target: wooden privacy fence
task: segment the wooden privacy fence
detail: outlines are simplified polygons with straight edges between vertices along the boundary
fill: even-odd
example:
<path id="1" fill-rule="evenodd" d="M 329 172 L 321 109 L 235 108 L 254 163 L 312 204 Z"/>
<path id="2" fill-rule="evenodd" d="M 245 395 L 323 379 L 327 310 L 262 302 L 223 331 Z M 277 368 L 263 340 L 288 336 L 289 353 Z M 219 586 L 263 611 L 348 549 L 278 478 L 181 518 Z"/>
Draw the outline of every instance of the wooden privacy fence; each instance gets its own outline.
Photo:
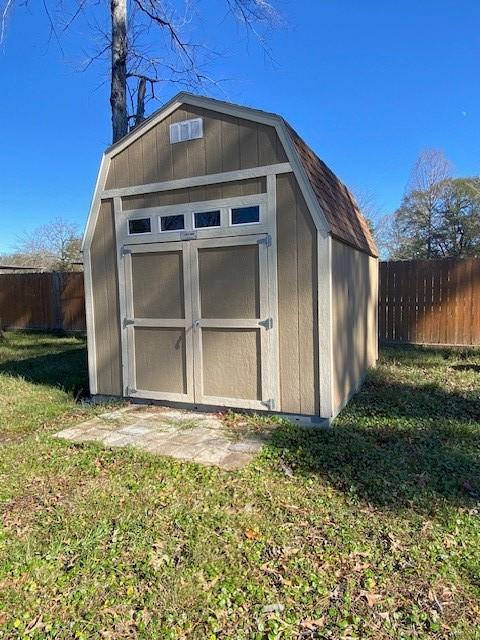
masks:
<path id="1" fill-rule="evenodd" d="M 55 272 L 49 273 L 0 274 L 0 329 L 28 329 L 51 330 L 82 331 L 86 330 L 83 273 L 79 272 Z"/>
<path id="2" fill-rule="evenodd" d="M 454 345 L 480 345 L 480 258 L 468 259 L 449 258 L 438 260 L 421 260 L 380 262 L 379 295 L 379 342 L 391 342 Z"/>
<path id="3" fill-rule="evenodd" d="M 389 342 L 456 345 L 480 345 L 480 259 L 453 259 L 380 262 L 379 297 L 379 342 Z M 78 331 L 86 331 L 83 272 L 57 272 L 51 273 L 0 274 L 0 328 Z"/>

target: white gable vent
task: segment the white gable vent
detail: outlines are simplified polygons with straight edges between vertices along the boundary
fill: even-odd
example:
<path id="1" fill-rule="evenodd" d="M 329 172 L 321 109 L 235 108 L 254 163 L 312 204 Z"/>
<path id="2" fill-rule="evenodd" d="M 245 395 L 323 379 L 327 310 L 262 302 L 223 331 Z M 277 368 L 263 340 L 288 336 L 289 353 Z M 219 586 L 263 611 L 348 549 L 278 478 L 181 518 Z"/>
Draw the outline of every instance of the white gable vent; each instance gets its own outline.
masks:
<path id="1" fill-rule="evenodd" d="M 203 119 L 201 118 L 192 119 L 183 121 L 170 125 L 170 141 L 172 144 L 193 139 L 198 139 L 203 137 Z"/>

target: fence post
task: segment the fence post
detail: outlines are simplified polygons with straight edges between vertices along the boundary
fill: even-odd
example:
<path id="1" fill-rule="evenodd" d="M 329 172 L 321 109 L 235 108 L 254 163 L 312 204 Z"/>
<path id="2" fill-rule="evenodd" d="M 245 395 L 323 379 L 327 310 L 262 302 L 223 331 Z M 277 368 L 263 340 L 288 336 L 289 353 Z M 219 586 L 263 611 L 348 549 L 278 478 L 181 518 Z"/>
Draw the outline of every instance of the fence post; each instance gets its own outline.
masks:
<path id="1" fill-rule="evenodd" d="M 62 330 L 63 328 L 62 306 L 61 302 L 62 284 L 62 276 L 61 272 L 52 272 L 52 290 L 53 322 L 55 330 Z"/>

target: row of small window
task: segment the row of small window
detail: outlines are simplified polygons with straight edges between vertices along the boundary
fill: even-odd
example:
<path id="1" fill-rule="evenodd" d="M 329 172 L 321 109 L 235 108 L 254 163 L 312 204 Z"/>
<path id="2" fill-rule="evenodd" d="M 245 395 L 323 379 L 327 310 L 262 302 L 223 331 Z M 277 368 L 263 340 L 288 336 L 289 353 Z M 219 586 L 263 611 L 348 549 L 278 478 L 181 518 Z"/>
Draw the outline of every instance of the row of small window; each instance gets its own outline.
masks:
<path id="1" fill-rule="evenodd" d="M 260 210 L 259 206 L 246 206 L 246 207 L 231 208 L 230 221 L 231 225 L 254 224 L 260 222 Z M 194 228 L 197 229 L 217 227 L 221 227 L 221 213 L 219 209 L 213 211 L 195 212 L 193 215 Z M 159 216 L 160 224 L 160 231 L 164 232 L 173 231 L 180 231 L 185 229 L 185 214 L 178 214 L 172 215 Z M 128 222 L 128 229 L 129 235 L 151 233 L 152 229 L 151 217 L 131 219 Z"/>

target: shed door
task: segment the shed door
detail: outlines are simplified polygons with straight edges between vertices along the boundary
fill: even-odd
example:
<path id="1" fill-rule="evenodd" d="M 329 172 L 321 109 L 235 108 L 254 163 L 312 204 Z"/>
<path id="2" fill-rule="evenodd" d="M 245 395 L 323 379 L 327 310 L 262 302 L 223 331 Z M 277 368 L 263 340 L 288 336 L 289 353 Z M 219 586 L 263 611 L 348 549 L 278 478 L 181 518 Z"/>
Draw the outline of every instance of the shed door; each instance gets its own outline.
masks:
<path id="1" fill-rule="evenodd" d="M 126 335 L 128 396 L 193 403 L 265 410 L 271 408 L 273 347 L 271 335 L 272 318 L 269 304 L 268 255 L 267 235 L 258 235 L 129 246 L 125 259 L 125 303 L 127 315 L 124 321 Z"/>
<path id="2" fill-rule="evenodd" d="M 192 326 L 190 268 L 184 242 L 131 246 L 125 256 L 125 276 L 127 317 L 124 321 L 127 338 L 128 382 L 127 395 L 184 402 L 194 402 L 192 347 Z"/>
<path id="3" fill-rule="evenodd" d="M 265 235 L 200 240 L 191 242 L 192 288 L 193 334 L 195 370 L 194 375 L 196 403 L 256 409 L 271 408 L 270 372 L 272 365 L 272 350 L 269 330 L 272 322 L 269 309 L 268 282 L 267 244 Z"/>

